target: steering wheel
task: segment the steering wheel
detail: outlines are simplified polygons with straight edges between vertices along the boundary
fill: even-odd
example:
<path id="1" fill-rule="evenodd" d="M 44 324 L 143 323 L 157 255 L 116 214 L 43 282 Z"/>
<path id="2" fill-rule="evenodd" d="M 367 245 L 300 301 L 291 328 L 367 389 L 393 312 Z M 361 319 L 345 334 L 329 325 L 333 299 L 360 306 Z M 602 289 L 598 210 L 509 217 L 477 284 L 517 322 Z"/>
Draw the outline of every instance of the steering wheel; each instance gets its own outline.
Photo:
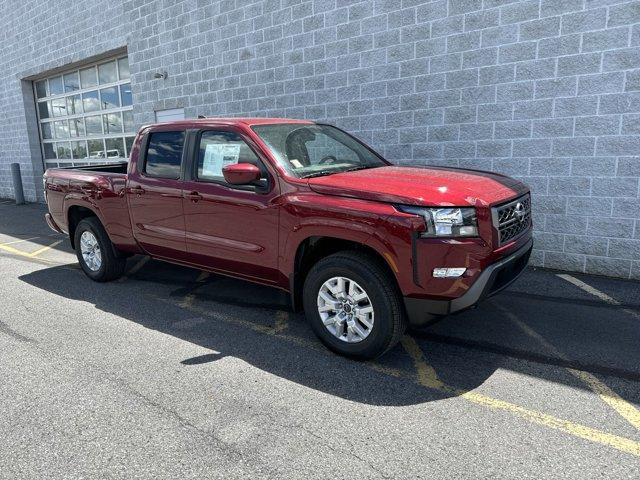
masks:
<path id="1" fill-rule="evenodd" d="M 318 164 L 320 165 L 337 162 L 337 158 L 333 155 L 327 155 L 321 159 Z"/>

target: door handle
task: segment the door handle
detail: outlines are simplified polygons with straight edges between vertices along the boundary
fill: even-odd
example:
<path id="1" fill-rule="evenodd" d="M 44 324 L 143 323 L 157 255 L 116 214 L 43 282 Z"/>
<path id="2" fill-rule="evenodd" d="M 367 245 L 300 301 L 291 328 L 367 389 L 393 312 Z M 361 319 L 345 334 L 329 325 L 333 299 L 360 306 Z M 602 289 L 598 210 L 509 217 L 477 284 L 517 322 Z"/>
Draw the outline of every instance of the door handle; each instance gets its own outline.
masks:
<path id="1" fill-rule="evenodd" d="M 132 187 L 128 190 L 131 194 L 135 194 L 139 196 L 145 193 L 145 190 L 141 187 Z"/>
<path id="2" fill-rule="evenodd" d="M 185 194 L 184 193 L 184 198 L 188 199 L 195 203 L 203 198 L 197 191 L 192 191 L 192 192 Z"/>

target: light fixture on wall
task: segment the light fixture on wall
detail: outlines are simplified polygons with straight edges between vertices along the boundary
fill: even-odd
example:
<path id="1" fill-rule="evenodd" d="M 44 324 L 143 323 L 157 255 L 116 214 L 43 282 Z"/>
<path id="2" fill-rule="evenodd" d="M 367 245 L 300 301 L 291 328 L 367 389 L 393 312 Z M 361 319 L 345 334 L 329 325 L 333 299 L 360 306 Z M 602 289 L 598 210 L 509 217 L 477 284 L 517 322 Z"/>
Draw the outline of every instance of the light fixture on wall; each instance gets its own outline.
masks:
<path id="1" fill-rule="evenodd" d="M 158 72 L 154 73 L 154 78 L 156 79 L 160 79 L 162 78 L 163 80 L 167 78 L 168 77 L 168 73 L 165 71 L 161 71 L 163 72 Z"/>

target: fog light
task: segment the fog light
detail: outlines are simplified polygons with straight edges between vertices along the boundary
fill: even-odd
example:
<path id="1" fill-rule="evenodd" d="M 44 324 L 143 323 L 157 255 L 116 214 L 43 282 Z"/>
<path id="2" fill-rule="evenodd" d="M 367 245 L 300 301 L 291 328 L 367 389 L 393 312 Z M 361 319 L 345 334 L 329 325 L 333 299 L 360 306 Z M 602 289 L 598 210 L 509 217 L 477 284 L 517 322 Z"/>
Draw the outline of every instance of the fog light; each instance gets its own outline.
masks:
<path id="1" fill-rule="evenodd" d="M 453 278 L 462 276 L 466 270 L 466 268 L 460 267 L 458 268 L 435 268 L 433 271 L 433 277 L 438 278 Z"/>

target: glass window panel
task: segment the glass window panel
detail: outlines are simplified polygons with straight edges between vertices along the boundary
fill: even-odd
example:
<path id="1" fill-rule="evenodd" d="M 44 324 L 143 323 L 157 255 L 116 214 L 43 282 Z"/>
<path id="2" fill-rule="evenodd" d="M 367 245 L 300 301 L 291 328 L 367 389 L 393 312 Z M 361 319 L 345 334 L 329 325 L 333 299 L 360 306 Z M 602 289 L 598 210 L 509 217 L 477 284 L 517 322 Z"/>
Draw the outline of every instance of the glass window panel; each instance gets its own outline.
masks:
<path id="1" fill-rule="evenodd" d="M 118 94 L 117 87 L 109 87 L 111 88 L 101 89 L 100 91 L 101 103 L 102 109 L 106 109 L 115 108 L 119 107 L 120 105 Z"/>
<path id="2" fill-rule="evenodd" d="M 105 140 L 106 146 L 106 150 L 107 158 L 125 157 L 124 143 L 122 138 L 107 138 Z"/>
<path id="3" fill-rule="evenodd" d="M 130 79 L 130 73 L 129 66 L 128 57 L 125 57 L 123 58 L 118 59 L 118 63 L 119 75 L 120 80 Z"/>
<path id="4" fill-rule="evenodd" d="M 129 155 L 131 154 L 131 150 L 133 146 L 133 144 L 135 137 L 125 137 L 125 140 L 127 155 Z"/>
<path id="5" fill-rule="evenodd" d="M 65 92 L 72 92 L 80 89 L 80 84 L 79 77 L 77 72 L 71 72 L 73 73 L 64 74 L 64 86 Z"/>
<path id="6" fill-rule="evenodd" d="M 82 141 L 77 141 L 75 142 L 71 142 L 71 146 L 72 154 L 74 159 L 79 159 L 86 158 L 87 156 L 87 149 L 86 142 Z"/>
<path id="7" fill-rule="evenodd" d="M 84 120 L 85 119 L 79 118 L 69 120 L 69 128 L 71 137 L 80 137 L 85 135 Z"/>
<path id="8" fill-rule="evenodd" d="M 237 133 L 229 132 L 204 131 L 201 136 L 199 152 L 197 176 L 199 179 L 225 182 L 222 173 L 222 167 L 228 165 L 238 163 L 250 163 L 259 166 L 259 162 L 256 155 Z"/>
<path id="9" fill-rule="evenodd" d="M 116 61 L 113 61 L 108 63 L 102 64 L 98 66 L 98 75 L 100 84 L 112 83 L 117 81 Z"/>
<path id="10" fill-rule="evenodd" d="M 83 89 L 95 86 L 97 85 L 97 76 L 95 67 L 90 67 L 79 71 L 80 73 L 81 85 Z"/>
<path id="11" fill-rule="evenodd" d="M 102 139 L 98 139 L 94 140 L 87 140 L 88 148 L 89 158 L 105 158 L 104 144 Z"/>
<path id="12" fill-rule="evenodd" d="M 43 119 L 50 118 L 51 116 L 50 106 L 50 102 L 38 102 L 38 109 L 40 118 Z"/>
<path id="13" fill-rule="evenodd" d="M 56 155 L 53 143 L 44 143 L 43 145 L 44 155 L 45 159 L 55 159 Z"/>
<path id="14" fill-rule="evenodd" d="M 123 113 L 122 111 L 123 119 L 124 131 L 127 132 L 134 132 L 133 113 L 132 111 L 124 111 Z"/>
<path id="15" fill-rule="evenodd" d="M 100 108 L 99 92 L 96 89 L 95 91 L 91 91 L 83 93 L 82 96 L 84 112 L 90 112 L 99 110 Z"/>
<path id="16" fill-rule="evenodd" d="M 102 134 L 102 123 L 101 116 L 90 116 L 85 118 L 86 130 L 86 135 L 91 135 Z"/>
<path id="17" fill-rule="evenodd" d="M 150 136 L 144 169 L 145 173 L 156 177 L 177 179 L 180 175 L 180 170 L 182 151 L 184 140 L 184 132 L 155 132 Z"/>
<path id="18" fill-rule="evenodd" d="M 54 123 L 54 125 L 55 135 L 56 139 L 62 139 L 69 138 L 69 129 L 67 121 L 57 121 L 52 123 Z"/>
<path id="19" fill-rule="evenodd" d="M 58 98 L 51 101 L 51 106 L 52 112 L 54 117 L 64 116 L 67 115 L 67 110 L 65 98 Z"/>
<path id="20" fill-rule="evenodd" d="M 51 123 L 47 122 L 43 122 L 45 123 L 41 123 L 42 138 L 45 139 L 51 139 L 53 138 L 52 133 Z"/>
<path id="21" fill-rule="evenodd" d="M 56 147 L 57 157 L 60 159 L 71 159 L 71 151 L 70 147 L 69 142 L 57 142 L 56 145 L 55 143 Z"/>
<path id="22" fill-rule="evenodd" d="M 80 95 L 72 95 L 67 97 L 66 96 L 67 108 L 67 114 L 69 115 L 82 114 L 82 101 Z"/>
<path id="23" fill-rule="evenodd" d="M 64 93 L 62 78 L 62 76 L 56 76 L 58 77 L 53 77 L 49 79 L 49 94 L 51 95 L 55 95 Z"/>
<path id="24" fill-rule="evenodd" d="M 132 84 L 128 83 L 126 84 L 120 85 L 120 90 L 122 102 L 122 106 L 131 106 L 132 104 L 132 98 L 131 85 Z"/>
<path id="25" fill-rule="evenodd" d="M 42 98 L 47 96 L 47 82 L 46 80 L 43 80 L 35 82 L 36 92 L 36 94 L 37 98 Z"/>
<path id="26" fill-rule="evenodd" d="M 104 133 L 122 133 L 123 129 L 122 128 L 122 119 L 120 113 L 114 113 L 103 115 Z"/>

